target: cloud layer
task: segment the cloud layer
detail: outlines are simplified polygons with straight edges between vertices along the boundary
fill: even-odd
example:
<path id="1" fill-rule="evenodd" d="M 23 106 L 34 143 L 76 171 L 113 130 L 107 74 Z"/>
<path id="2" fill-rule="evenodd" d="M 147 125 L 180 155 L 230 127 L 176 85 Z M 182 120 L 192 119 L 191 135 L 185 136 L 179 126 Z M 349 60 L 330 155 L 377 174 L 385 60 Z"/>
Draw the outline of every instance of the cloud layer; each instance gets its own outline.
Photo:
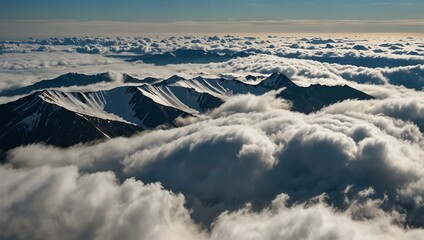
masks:
<path id="1" fill-rule="evenodd" d="M 150 130 L 130 138 L 118 138 L 88 145 L 79 145 L 64 149 L 41 145 L 21 146 L 8 153 L 9 165 L 0 165 L 0 238 L 35 239 L 79 238 L 102 239 L 262 239 L 288 238 L 347 239 L 422 239 L 424 224 L 424 125 L 423 78 L 424 42 L 422 38 L 388 37 L 321 37 L 243 36 L 192 36 L 113 38 L 59 38 L 0 43 L 0 89 L 28 85 L 43 79 L 50 79 L 67 72 L 96 73 L 110 71 L 112 75 L 120 76 L 119 71 L 141 79 L 148 77 L 166 78 L 176 74 L 186 77 L 237 77 L 251 83 L 259 81 L 264 75 L 277 71 L 284 73 L 300 85 L 321 84 L 333 85 L 348 84 L 377 98 L 369 101 L 343 101 L 308 115 L 289 111 L 290 103 L 275 98 L 275 92 L 261 96 L 244 95 L 230 98 L 218 108 L 202 116 L 177 119 L 179 128 Z M 181 48 L 198 49 L 214 52 L 249 52 L 255 55 L 220 63 L 168 65 L 164 66 L 125 62 L 127 56 L 168 52 Z M 86 90 L 105 89 L 121 83 L 117 81 L 107 85 L 87 86 Z M 387 67 L 378 66 L 379 62 L 393 63 Z"/>
<path id="2" fill-rule="evenodd" d="M 378 209 L 379 201 L 367 201 L 361 204 L 354 203 L 348 211 L 342 213 L 319 201 L 287 207 L 289 197 L 284 193 L 275 197 L 268 207 L 258 212 L 253 210 L 250 205 L 233 212 L 224 212 L 217 218 L 209 232 L 203 231 L 193 223 L 189 216 L 189 210 L 184 207 L 184 196 L 164 190 L 159 184 L 144 184 L 131 178 L 122 183 L 117 183 L 113 173 L 107 172 L 81 175 L 75 167 L 54 168 L 46 166 L 29 170 L 14 170 L 1 166 L 0 172 L 8 180 L 1 183 L 1 190 L 9 192 L 7 196 L 0 195 L 1 229 L 0 237 L 4 238 L 23 239 L 31 238 L 36 239 L 72 239 L 79 238 L 102 239 L 225 239 L 273 239 L 282 237 L 292 239 L 306 238 L 323 239 L 374 239 L 378 238 L 393 239 L 420 239 L 423 234 L 422 230 L 405 230 L 392 224 L 393 214 L 387 214 Z M 374 214 L 372 220 L 357 221 L 353 219 L 359 207 Z"/>
<path id="3" fill-rule="evenodd" d="M 190 218 L 188 210 L 184 208 L 184 197 L 165 190 L 158 184 L 150 184 L 146 185 L 133 179 L 128 179 L 119 185 L 113 173 L 109 172 L 81 175 L 75 167 L 53 168 L 46 166 L 30 170 L 16 170 L 0 167 L 0 173 L 5 179 L 1 185 L 2 192 L 7 192 L 7 195 L 1 195 L 0 213 L 1 230 L 0 237 L 7 239 L 25 239 L 29 238 L 38 239 L 117 239 L 121 238 L 130 239 L 200 239 L 203 235 L 195 226 Z"/>
<path id="4" fill-rule="evenodd" d="M 251 74 L 255 75 L 281 71 L 295 80 L 304 80 L 334 85 L 346 81 L 350 82 L 399 86 L 419 90 L 423 87 L 424 41 L 418 36 L 406 37 L 396 36 L 386 37 L 370 36 L 366 38 L 356 36 L 346 37 L 339 36 L 303 37 L 278 35 L 252 36 L 223 35 L 187 36 L 170 36 L 112 37 L 97 37 L 34 39 L 22 41 L 0 41 L 0 73 L 3 77 L 0 81 L 0 89 L 28 85 L 42 79 L 51 79 L 69 72 L 76 72 L 90 74 L 111 71 L 126 73 L 142 79 L 148 77 L 166 78 L 176 74 L 186 77 L 195 77 L 199 75 L 206 77 L 243 77 Z M 140 63 L 129 63 L 124 60 L 143 54 L 160 54 L 178 49 L 189 49 L 202 50 L 222 54 L 245 53 L 256 54 L 246 58 L 234 59 L 224 63 L 167 65 L 161 67 Z"/>
<path id="5" fill-rule="evenodd" d="M 393 221 L 405 226 L 422 227 L 422 199 L 424 191 L 421 184 L 424 180 L 423 137 L 417 125 L 421 120 L 405 113 L 410 106 L 399 99 L 398 106 L 388 109 L 384 106 L 393 106 L 395 101 L 375 100 L 369 109 L 352 107 L 351 112 L 337 113 L 338 109 L 346 109 L 346 105 L 364 104 L 360 101 L 349 101 L 334 105 L 316 114 L 305 115 L 284 110 L 284 104 L 268 95 L 264 98 L 253 96 L 241 96 L 232 99 L 214 111 L 205 119 L 195 122 L 188 119 L 180 121 L 191 125 L 170 130 L 158 130 L 128 139 L 115 139 L 92 146 L 78 146 L 67 149 L 59 149 L 37 145 L 17 148 L 10 153 L 10 162 L 21 167 L 37 168 L 47 164 L 58 167 L 77 165 L 82 172 L 113 171 L 122 180 L 133 177 L 144 182 L 161 182 L 166 189 L 183 193 L 189 207 L 193 209 L 193 219 L 204 226 L 209 226 L 220 213 L 227 210 L 234 211 L 251 202 L 253 209 L 261 209 L 269 204 L 277 194 L 285 193 L 290 196 L 289 205 L 308 202 L 319 196 L 324 196 L 323 201 L 345 213 L 351 210 L 353 202 L 359 201 L 360 205 L 354 214 L 355 220 L 366 221 L 382 215 L 393 215 Z M 377 201 L 376 210 L 370 213 L 364 204 Z M 414 107 L 420 107 L 423 103 L 415 102 Z M 412 98 L 407 103 L 414 102 Z"/>

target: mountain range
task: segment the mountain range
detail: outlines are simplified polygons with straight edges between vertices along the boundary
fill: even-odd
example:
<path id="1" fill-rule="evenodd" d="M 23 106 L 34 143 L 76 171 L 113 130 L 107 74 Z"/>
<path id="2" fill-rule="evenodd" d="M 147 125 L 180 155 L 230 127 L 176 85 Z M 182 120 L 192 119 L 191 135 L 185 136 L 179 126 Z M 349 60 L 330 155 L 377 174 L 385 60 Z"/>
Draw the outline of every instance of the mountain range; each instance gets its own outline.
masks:
<path id="1" fill-rule="evenodd" d="M 0 105 L 0 126 L 0 147 L 2 155 L 7 151 L 17 146 L 35 143 L 43 143 L 63 147 L 121 136 L 130 136 L 148 129 L 176 127 L 175 120 L 180 117 L 195 116 L 205 114 L 224 103 L 229 97 L 240 94 L 262 95 L 270 91 L 280 90 L 277 97 L 291 101 L 292 110 L 307 114 L 319 110 L 325 106 L 348 99 L 368 100 L 374 97 L 346 85 L 342 86 L 326 86 L 317 84 L 306 87 L 298 86 L 283 74 L 275 73 L 253 84 L 234 79 L 214 79 L 199 77 L 187 79 L 177 76 L 162 80 L 151 78 L 139 80 L 128 75 L 123 75 L 122 86 L 107 90 L 88 92 L 69 92 L 57 90 L 57 88 L 77 85 L 84 86 L 100 82 L 111 81 L 110 74 L 105 73 L 94 75 L 89 75 L 70 73 L 51 80 L 45 80 L 26 87 L 6 90 L 0 94 L 2 96 L 29 94 L 15 101 Z M 132 83 L 131 87 L 124 83 Z"/>

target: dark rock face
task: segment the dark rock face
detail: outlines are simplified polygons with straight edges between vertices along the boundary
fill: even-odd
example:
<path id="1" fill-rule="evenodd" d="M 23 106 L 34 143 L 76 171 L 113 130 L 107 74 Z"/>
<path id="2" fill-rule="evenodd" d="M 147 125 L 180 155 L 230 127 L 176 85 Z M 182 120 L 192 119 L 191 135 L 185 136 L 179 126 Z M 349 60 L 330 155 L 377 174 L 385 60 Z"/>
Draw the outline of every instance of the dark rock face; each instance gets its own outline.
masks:
<path id="1" fill-rule="evenodd" d="M 0 126 L 0 155 L 17 146 L 38 143 L 43 143 L 63 147 L 67 147 L 80 143 L 84 143 L 121 136 L 130 136 L 146 129 L 151 129 L 159 126 L 168 127 L 176 127 L 175 120 L 179 117 L 195 116 L 206 113 L 222 104 L 229 95 L 246 94 L 260 95 L 273 90 L 283 89 L 276 96 L 292 102 L 292 110 L 307 114 L 317 111 L 326 106 L 349 99 L 369 100 L 373 97 L 348 86 L 325 86 L 317 84 L 306 87 L 298 86 L 284 75 L 280 73 L 274 73 L 256 85 L 252 85 L 233 79 L 207 79 L 200 77 L 188 80 L 177 76 L 172 77 L 161 82 L 153 84 L 148 83 L 138 86 L 125 86 L 105 91 L 91 92 L 78 92 L 70 93 L 53 90 L 40 91 L 12 102 L 0 106 Z M 42 81 L 31 86 L 31 90 L 45 87 L 48 88 L 59 85 L 64 86 L 96 82 L 106 77 L 102 74 L 89 76 L 72 74 L 62 76 L 54 80 Z M 80 81 L 74 82 L 67 79 L 75 79 L 76 75 L 81 77 Z M 25 88 L 17 91 L 27 92 Z"/>
<path id="2" fill-rule="evenodd" d="M 373 97 L 353 88 L 346 85 L 342 86 L 324 86 L 319 84 L 315 84 L 308 87 L 301 87 L 294 85 L 289 86 L 279 94 L 277 96 L 284 99 L 288 100 L 292 102 L 292 110 L 301 112 L 306 114 L 317 111 L 321 109 L 326 106 L 339 102 L 350 99 L 364 100 L 368 100 L 373 99 Z"/>
<path id="3" fill-rule="evenodd" d="M 51 88 L 55 88 L 77 86 L 85 86 L 98 83 L 105 82 L 112 82 L 113 80 L 108 73 L 104 73 L 93 75 L 88 75 L 76 73 L 68 73 L 58 77 L 54 79 L 48 80 L 44 80 L 25 87 L 20 88 L 10 89 L 0 92 L 0 96 L 12 96 L 28 94 L 34 91 L 46 89 Z M 123 77 L 123 83 L 139 83 L 141 81 L 128 75 L 124 74 Z M 145 80 L 152 80 L 150 78 Z"/>
<path id="4" fill-rule="evenodd" d="M 175 126 L 173 122 L 177 117 L 185 117 L 191 115 L 178 109 L 158 104 L 151 99 L 145 96 L 134 88 L 130 88 L 128 91 L 134 93 L 133 97 L 131 98 L 130 103 L 133 107 L 134 112 L 136 117 L 143 120 L 143 125 L 149 128 L 154 128 L 161 125 Z"/>
<path id="5" fill-rule="evenodd" d="M 129 136 L 143 130 L 141 127 L 126 123 L 98 118 L 76 113 L 56 105 L 45 102 L 39 96 L 40 93 L 36 93 L 13 102 L 2 105 L 0 105 L 0 112 L 2 116 L 0 123 L 3 126 L 0 130 L 0 149 L 4 152 L 18 146 L 36 143 L 43 143 L 63 147 L 68 147 L 76 144 L 89 142 L 97 140 L 121 136 Z"/>
<path id="6" fill-rule="evenodd" d="M 316 84 L 305 87 L 298 86 L 284 75 L 276 72 L 262 82 L 258 85 L 272 89 L 276 89 L 285 88 L 276 96 L 292 102 L 292 110 L 307 114 L 313 112 L 318 111 L 324 107 L 335 103 L 350 99 L 365 100 L 373 99 L 373 97 L 367 94 L 346 85 L 340 86 L 325 86 L 320 84 Z"/>

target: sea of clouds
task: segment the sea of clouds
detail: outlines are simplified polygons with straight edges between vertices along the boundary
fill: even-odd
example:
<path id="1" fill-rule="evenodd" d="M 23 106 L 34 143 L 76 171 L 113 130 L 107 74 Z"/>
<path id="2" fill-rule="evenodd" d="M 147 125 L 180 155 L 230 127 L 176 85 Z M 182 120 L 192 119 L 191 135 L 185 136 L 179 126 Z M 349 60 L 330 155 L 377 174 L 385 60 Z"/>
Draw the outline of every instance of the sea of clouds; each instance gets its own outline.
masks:
<path id="1" fill-rule="evenodd" d="M 0 89 L 22 86 L 70 72 L 90 74 L 104 72 L 126 73 L 141 79 L 148 77 L 166 78 L 175 74 L 185 77 L 212 77 L 243 78 L 249 75 L 265 76 L 278 70 L 300 85 L 306 86 L 315 83 L 330 85 L 346 84 L 374 96 L 376 100 L 362 101 L 350 100 L 334 104 L 308 115 L 291 111 L 289 103 L 275 97 L 276 91 L 262 96 L 244 95 L 230 98 L 220 107 L 201 117 L 178 119 L 179 128 L 150 130 L 129 138 L 117 138 L 102 142 L 63 149 L 38 144 L 18 147 L 8 153 L 8 164 L 0 166 L 0 237 L 8 239 L 309 239 L 424 239 L 424 92 L 424 37 L 306 37 L 272 36 L 251 37 L 228 36 L 193 36 L 110 38 L 72 38 L 0 42 Z M 183 48 L 219 52 L 248 52 L 254 55 L 225 62 L 203 64 L 174 64 L 163 66 L 125 61 L 128 57 L 172 51 Z M 117 81 L 106 85 L 87 86 L 87 90 L 112 87 L 121 82 Z M 2 98 L 3 103 L 12 99 Z"/>

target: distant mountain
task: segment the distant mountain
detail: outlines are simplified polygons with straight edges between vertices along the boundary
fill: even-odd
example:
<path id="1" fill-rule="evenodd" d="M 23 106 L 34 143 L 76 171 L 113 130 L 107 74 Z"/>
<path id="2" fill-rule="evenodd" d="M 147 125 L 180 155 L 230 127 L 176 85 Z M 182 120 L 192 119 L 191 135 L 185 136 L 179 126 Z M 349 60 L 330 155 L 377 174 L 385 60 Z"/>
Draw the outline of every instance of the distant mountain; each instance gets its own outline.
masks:
<path id="1" fill-rule="evenodd" d="M 243 52 L 239 52 L 227 53 L 229 52 L 217 53 L 203 50 L 185 49 L 179 49 L 172 52 L 161 53 L 157 54 L 147 54 L 135 57 L 128 60 L 126 60 L 130 62 L 141 61 L 145 63 L 157 65 L 180 64 L 190 64 L 188 63 L 197 64 L 205 64 L 215 62 L 225 62 L 235 58 L 242 57 L 247 57 L 251 55 L 251 54 Z"/>
<path id="2" fill-rule="evenodd" d="M 307 87 L 301 87 L 297 85 L 282 74 L 275 73 L 260 83 L 259 85 L 276 89 L 286 88 L 276 96 L 287 100 L 292 103 L 292 110 L 307 114 L 313 112 L 318 111 L 324 107 L 335 103 L 350 99 L 367 100 L 373 99 L 374 97 L 346 85 L 340 86 L 326 86 L 319 84 L 314 84 Z"/>
<path id="3" fill-rule="evenodd" d="M 76 73 L 69 73 L 60 76 L 54 79 L 48 80 L 43 80 L 34 84 L 25 87 L 12 89 L 8 89 L 0 92 L 0 96 L 12 96 L 28 94 L 34 91 L 46 89 L 65 87 L 80 86 L 86 86 L 90 85 L 104 82 L 104 83 L 117 81 L 110 73 L 104 73 L 93 75 L 88 75 Z M 150 83 L 154 82 L 156 79 L 152 78 L 148 78 L 141 80 L 134 78 L 126 74 L 123 74 L 121 79 L 122 83 L 136 83 L 140 84 L 145 82 Z"/>
<path id="4" fill-rule="evenodd" d="M 65 147 L 80 143 L 122 136 L 128 136 L 144 130 L 161 126 L 174 127 L 176 118 L 190 116 L 199 116 L 221 105 L 225 100 L 234 95 L 243 94 L 253 94 L 258 96 L 273 90 L 282 89 L 277 97 L 291 101 L 293 110 L 305 113 L 310 113 L 319 110 L 325 106 L 348 99 L 358 99 L 365 100 L 374 98 L 348 86 L 324 86 L 317 84 L 306 87 L 298 86 L 284 75 L 279 73 L 275 73 L 254 85 L 234 79 L 209 79 L 198 77 L 191 79 L 186 79 L 176 76 L 151 84 L 146 83 L 141 85 L 118 87 L 110 90 L 91 92 L 66 92 L 55 90 L 42 90 L 20 99 L 0 106 L 0 123 L 3 127 L 0 131 L 0 152 L 4 152 L 17 146 L 40 142 Z M 92 75 L 87 77 L 83 77 L 85 82 L 94 82 L 103 75 Z M 64 83 L 53 83 L 46 86 L 58 85 Z M 57 78 L 58 82 L 65 78 Z"/>
<path id="5" fill-rule="evenodd" d="M 349 99 L 368 100 L 373 99 L 373 97 L 360 91 L 350 87 L 346 85 L 340 86 L 324 86 L 319 84 L 315 84 L 308 87 L 300 87 L 296 85 L 290 86 L 276 96 L 288 100 L 292 102 L 292 110 L 308 114 L 319 110 L 326 106 Z"/>
<path id="6" fill-rule="evenodd" d="M 192 79 L 183 79 L 176 76 L 162 82 L 157 83 L 156 85 L 178 86 L 188 88 L 192 88 L 199 92 L 203 92 L 219 98 L 224 99 L 236 94 L 246 94 L 261 95 L 272 90 L 284 88 L 277 96 L 292 102 L 292 110 L 304 113 L 310 113 L 321 109 L 326 106 L 349 99 L 353 99 L 366 100 L 373 99 L 373 97 L 360 91 L 346 85 L 342 86 L 325 86 L 317 84 L 306 87 L 301 87 L 297 85 L 289 79 L 284 74 L 278 73 L 274 73 L 255 85 L 250 84 L 234 79 L 207 79 L 200 77 Z"/>

